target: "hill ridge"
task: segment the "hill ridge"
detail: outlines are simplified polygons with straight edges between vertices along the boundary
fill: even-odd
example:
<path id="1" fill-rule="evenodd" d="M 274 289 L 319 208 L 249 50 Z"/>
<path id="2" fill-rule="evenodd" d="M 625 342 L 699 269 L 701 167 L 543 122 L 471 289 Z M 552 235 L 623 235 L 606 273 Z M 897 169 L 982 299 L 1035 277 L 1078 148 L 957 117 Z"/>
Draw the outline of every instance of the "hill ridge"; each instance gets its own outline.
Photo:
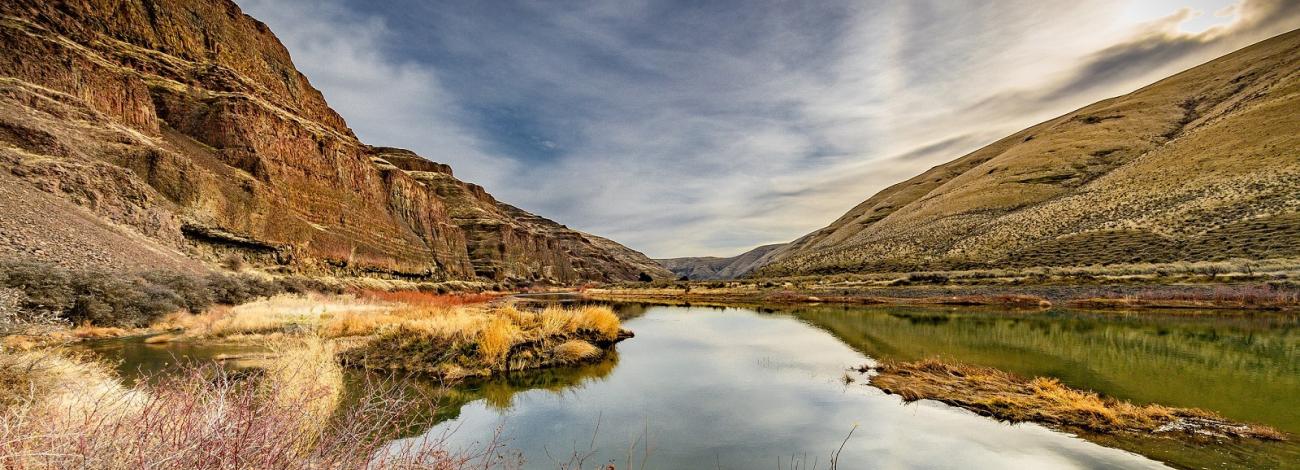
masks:
<path id="1" fill-rule="evenodd" d="M 1295 157 L 1300 124 L 1291 110 L 1300 109 L 1300 34 L 1297 30 L 1251 45 L 1120 96 L 1106 99 L 1032 126 L 876 193 L 824 228 L 808 233 L 772 254 L 756 275 L 773 276 L 879 271 L 905 271 L 1219 260 L 1230 258 L 1300 258 L 1300 250 L 1285 246 L 1300 241 L 1300 227 L 1294 223 L 1300 159 Z M 1217 251 L 1196 248 L 1207 243 L 1220 247 Z"/>

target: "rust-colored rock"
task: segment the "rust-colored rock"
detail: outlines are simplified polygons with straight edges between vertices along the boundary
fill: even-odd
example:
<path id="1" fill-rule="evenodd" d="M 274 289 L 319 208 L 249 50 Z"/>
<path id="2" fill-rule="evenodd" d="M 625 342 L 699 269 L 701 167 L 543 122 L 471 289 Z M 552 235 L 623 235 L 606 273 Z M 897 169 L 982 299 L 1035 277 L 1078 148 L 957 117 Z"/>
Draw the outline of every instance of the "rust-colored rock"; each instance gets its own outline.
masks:
<path id="1" fill-rule="evenodd" d="M 75 203 L 133 239 L 145 240 L 158 257 L 134 256 L 131 268 L 175 264 L 175 253 L 210 262 L 235 254 L 261 265 L 311 274 L 376 275 L 438 280 L 476 277 L 574 282 L 583 280 L 634 279 L 641 272 L 667 276 L 641 254 L 520 211 L 506 212 L 481 188 L 454 179 L 450 168 L 403 150 L 364 145 L 294 66 L 285 48 L 266 27 L 227 0 L 0 0 L 0 41 L 6 53 L 0 56 L 0 160 L 14 177 L 0 180 L 21 195 L 34 189 Z M 0 232 L 0 256 L 42 257 L 25 247 L 44 230 L 27 226 L 23 238 Z M 423 175 L 443 175 L 474 195 L 465 199 L 430 186 Z M 52 261 L 122 267 L 113 256 L 71 261 L 67 250 L 52 250 L 64 257 Z M 39 222 L 50 226 L 86 224 L 86 218 L 59 212 Z M 479 209 L 487 210 L 499 225 L 490 228 L 456 215 Z"/>

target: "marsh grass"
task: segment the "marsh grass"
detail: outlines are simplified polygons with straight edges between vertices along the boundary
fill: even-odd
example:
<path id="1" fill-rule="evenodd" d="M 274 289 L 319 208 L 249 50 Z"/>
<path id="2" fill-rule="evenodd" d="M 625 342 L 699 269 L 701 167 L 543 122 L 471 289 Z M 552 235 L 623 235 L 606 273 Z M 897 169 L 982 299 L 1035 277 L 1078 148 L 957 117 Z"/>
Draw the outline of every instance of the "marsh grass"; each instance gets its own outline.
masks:
<path id="1" fill-rule="evenodd" d="M 1074 303 L 1079 306 L 1114 306 L 1148 307 L 1153 306 L 1203 308 L 1209 307 L 1230 308 L 1286 308 L 1300 305 L 1300 287 L 1293 285 L 1251 284 L 1247 285 L 1228 285 L 1216 286 L 1212 289 L 1199 291 L 1190 291 L 1157 287 L 1143 290 L 1129 295 L 1104 295 L 1099 297 L 1079 300 Z"/>
<path id="2" fill-rule="evenodd" d="M 54 351 L 0 354 L 0 397 L 5 397 L 0 410 L 0 468 L 21 470 L 89 468 L 104 469 L 165 468 L 185 469 L 270 468 L 280 469 L 422 469 L 497 468 L 507 465 L 496 439 L 477 451 L 449 452 L 437 440 L 420 439 L 393 446 L 388 443 L 410 428 L 409 417 L 426 407 L 428 398 L 409 394 L 412 389 L 393 382 L 368 382 L 359 404 L 338 408 L 341 376 L 328 348 L 318 341 L 308 340 L 288 346 L 262 374 L 230 373 L 214 365 L 189 365 L 156 380 L 143 380 L 135 387 L 124 387 L 100 363 Z"/>
<path id="3" fill-rule="evenodd" d="M 601 355 L 601 349 L 585 341 L 577 339 L 566 341 L 555 347 L 554 353 L 556 357 L 557 362 L 566 363 L 571 363 L 583 361 Z"/>
<path id="4" fill-rule="evenodd" d="M 378 369 L 430 372 L 442 378 L 454 378 L 597 360 L 607 347 L 630 334 L 621 329 L 620 319 L 608 307 L 586 306 L 567 308 L 522 309 L 510 303 L 488 303 L 495 295 L 432 294 L 424 292 L 351 295 L 327 295 L 311 294 L 281 295 L 233 307 L 217 307 L 199 315 L 177 313 L 154 325 L 155 329 L 173 331 L 156 341 L 185 340 L 212 340 L 261 343 L 267 341 L 311 337 L 331 342 L 348 365 Z"/>
<path id="5" fill-rule="evenodd" d="M 425 372 L 446 378 L 488 375 L 497 372 L 535 368 L 593 360 L 603 356 L 604 349 L 627 335 L 621 328 L 620 319 L 607 307 L 547 308 L 540 310 L 522 310 L 510 305 L 479 309 L 457 308 L 394 313 L 392 321 L 381 324 L 376 330 L 375 338 L 363 346 L 345 352 L 343 356 L 348 364 L 368 368 Z M 349 318 L 332 327 L 328 322 L 323 330 L 328 334 L 354 330 L 349 325 L 360 321 Z"/>
<path id="6" fill-rule="evenodd" d="M 870 383 L 887 393 L 899 395 L 906 403 L 926 399 L 935 400 L 1008 422 L 1033 422 L 1067 429 L 1106 434 L 1127 433 L 1160 435 L 1192 440 L 1216 437 L 1284 440 L 1287 436 L 1267 426 L 1235 423 L 1208 411 L 1198 409 L 1168 407 L 1156 404 L 1140 405 L 1069 387 L 1053 378 L 1038 377 L 1027 379 L 993 368 L 945 363 L 934 359 L 912 362 L 883 362 L 875 369 L 878 373 L 870 378 Z"/>

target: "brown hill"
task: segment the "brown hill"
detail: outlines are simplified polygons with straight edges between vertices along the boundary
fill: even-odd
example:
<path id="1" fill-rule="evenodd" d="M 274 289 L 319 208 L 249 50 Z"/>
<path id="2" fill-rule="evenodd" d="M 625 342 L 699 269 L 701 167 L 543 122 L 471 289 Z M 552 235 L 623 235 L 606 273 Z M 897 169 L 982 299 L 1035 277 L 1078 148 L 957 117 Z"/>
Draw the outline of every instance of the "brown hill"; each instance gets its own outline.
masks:
<path id="1" fill-rule="evenodd" d="M 655 260 L 678 276 L 694 280 L 720 280 L 735 279 L 746 275 L 769 262 L 771 254 L 778 252 L 786 244 L 771 244 L 761 246 L 736 256 L 727 258 L 717 257 L 687 257 Z"/>
<path id="2" fill-rule="evenodd" d="M 875 194 L 827 227 L 798 239 L 772 256 L 773 262 L 760 270 L 761 275 L 821 274 L 843 272 L 939 270 L 991 267 L 1049 266 L 1300 257 L 1300 89 L 1300 31 L 1293 31 L 1232 53 L 1123 96 L 1105 100 L 1032 127 Z"/>
<path id="3" fill-rule="evenodd" d="M 227 0 L 0 0 L 0 160 L 8 171 L 0 181 L 10 198 L 1 204 L 0 255 L 113 268 L 192 265 L 236 255 L 260 265 L 306 273 L 363 274 L 433 279 L 466 279 L 477 275 L 497 279 L 544 279 L 561 282 L 635 278 L 642 271 L 661 278 L 670 274 L 641 254 L 498 203 L 479 188 L 454 179 L 449 168 L 396 149 L 370 147 L 361 142 L 292 63 L 287 51 L 267 28 Z M 465 215 L 478 211 L 489 215 L 490 224 Z M 13 214 L 43 214 L 18 221 Z"/>

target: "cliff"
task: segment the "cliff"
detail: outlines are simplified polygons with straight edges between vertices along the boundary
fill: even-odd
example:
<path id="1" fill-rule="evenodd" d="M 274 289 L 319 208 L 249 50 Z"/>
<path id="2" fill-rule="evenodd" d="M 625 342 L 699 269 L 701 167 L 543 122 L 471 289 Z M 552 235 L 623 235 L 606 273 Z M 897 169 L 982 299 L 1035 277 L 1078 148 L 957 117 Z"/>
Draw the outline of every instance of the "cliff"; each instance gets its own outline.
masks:
<path id="1" fill-rule="evenodd" d="M 2 0 L 0 39 L 6 53 L 0 56 L 0 160 L 13 178 L 0 179 L 8 192 L 23 195 L 3 210 L 32 211 L 38 199 L 51 204 L 72 203 L 78 210 L 51 210 L 33 223 L 0 225 L 0 255 L 42 259 L 68 264 L 93 264 L 111 268 L 191 265 L 237 255 L 264 267 L 298 272 L 462 280 L 484 274 L 482 239 L 451 214 L 465 212 L 418 178 L 416 174 L 452 174 L 449 168 L 401 150 L 364 145 L 294 66 L 287 51 L 265 25 L 248 16 L 229 0 Z M 622 250 L 567 250 L 576 231 L 539 231 L 532 237 L 500 237 L 500 251 L 512 253 L 513 269 L 489 277 L 571 282 L 586 279 L 620 279 L 652 262 Z M 114 234 L 95 257 L 81 257 L 78 250 L 33 252 L 30 246 L 61 242 L 43 239 L 47 233 L 96 231 Z M 82 243 L 108 236 L 91 234 Z"/>

